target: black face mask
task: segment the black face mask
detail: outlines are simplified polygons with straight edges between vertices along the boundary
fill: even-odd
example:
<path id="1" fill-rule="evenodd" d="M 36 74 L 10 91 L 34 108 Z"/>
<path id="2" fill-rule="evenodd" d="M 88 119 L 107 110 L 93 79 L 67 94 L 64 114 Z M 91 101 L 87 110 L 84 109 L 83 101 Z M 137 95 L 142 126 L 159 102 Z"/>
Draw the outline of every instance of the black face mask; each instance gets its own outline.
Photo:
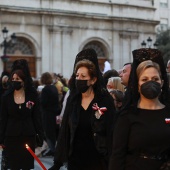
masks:
<path id="1" fill-rule="evenodd" d="M 76 88 L 82 93 L 84 93 L 88 90 L 89 86 L 87 85 L 87 81 L 89 80 L 76 80 L 76 81 L 75 85 L 76 83 Z"/>
<path id="2" fill-rule="evenodd" d="M 12 87 L 16 90 L 20 90 L 22 87 L 22 85 L 20 81 L 12 81 L 11 83 Z"/>
<path id="3" fill-rule="evenodd" d="M 157 82 L 153 81 L 147 81 L 147 82 L 141 85 L 141 94 L 148 99 L 153 99 L 157 97 L 158 97 L 161 92 L 161 84 Z"/>

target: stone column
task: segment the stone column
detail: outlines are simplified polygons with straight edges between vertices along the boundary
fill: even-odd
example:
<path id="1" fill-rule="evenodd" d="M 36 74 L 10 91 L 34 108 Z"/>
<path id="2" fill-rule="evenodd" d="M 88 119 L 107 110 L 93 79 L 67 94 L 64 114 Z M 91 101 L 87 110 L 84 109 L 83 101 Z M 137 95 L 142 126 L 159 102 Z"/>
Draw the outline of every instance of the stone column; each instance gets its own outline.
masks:
<path id="1" fill-rule="evenodd" d="M 62 34 L 62 48 L 61 63 L 61 73 L 62 73 L 64 77 L 69 78 L 70 78 L 70 77 L 72 73 L 74 61 L 72 61 L 72 43 L 71 41 L 72 29 L 68 28 L 64 28 Z M 69 68 L 67 67 L 68 65 L 69 67 Z"/>
<path id="2" fill-rule="evenodd" d="M 119 54 L 121 54 L 120 59 L 122 67 L 123 67 L 124 64 L 127 63 L 134 61 L 132 59 L 132 49 L 133 51 L 132 44 L 132 40 L 136 39 L 138 38 L 138 34 L 137 33 L 129 32 L 121 32 L 120 34 L 119 32 L 120 38 L 120 42 L 121 42 L 120 46 L 123 47 L 119 49 L 121 49 L 121 53 Z"/>
<path id="3" fill-rule="evenodd" d="M 50 45 L 49 50 L 50 48 L 49 55 L 50 53 L 49 60 L 50 72 L 60 73 L 61 71 L 61 64 L 62 48 L 62 30 L 60 28 L 56 27 L 52 27 L 49 29 L 50 33 L 50 42 L 49 47 Z"/>

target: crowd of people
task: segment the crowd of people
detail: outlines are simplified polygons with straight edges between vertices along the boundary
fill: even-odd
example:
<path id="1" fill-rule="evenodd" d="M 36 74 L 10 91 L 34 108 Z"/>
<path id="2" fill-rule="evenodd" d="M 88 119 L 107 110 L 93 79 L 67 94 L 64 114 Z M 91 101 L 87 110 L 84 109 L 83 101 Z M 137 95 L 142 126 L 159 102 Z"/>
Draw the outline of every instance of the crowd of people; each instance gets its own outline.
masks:
<path id="1" fill-rule="evenodd" d="M 86 49 L 79 52 L 76 56 L 72 74 L 69 80 L 65 79 L 61 74 L 47 72 L 43 73 L 39 79 L 35 79 L 31 78 L 27 60 L 15 60 L 11 69 L 11 73 L 2 72 L 0 82 L 0 95 L 1 99 L 0 106 L 0 147 L 3 148 L 3 168 L 15 170 L 25 170 L 34 169 L 34 162 L 33 158 L 26 149 L 24 145 L 28 144 L 33 151 L 39 150 L 38 156 L 52 156 L 54 159 L 54 163 L 49 170 L 59 170 L 61 166 L 65 165 L 68 170 L 167 170 L 170 165 L 168 162 L 170 159 L 170 106 L 169 86 L 170 78 L 170 59 L 165 67 L 161 52 L 157 49 L 145 48 L 133 50 L 133 62 L 124 64 L 120 70 L 110 69 L 102 73 L 99 67 L 96 51 L 92 49 Z"/>

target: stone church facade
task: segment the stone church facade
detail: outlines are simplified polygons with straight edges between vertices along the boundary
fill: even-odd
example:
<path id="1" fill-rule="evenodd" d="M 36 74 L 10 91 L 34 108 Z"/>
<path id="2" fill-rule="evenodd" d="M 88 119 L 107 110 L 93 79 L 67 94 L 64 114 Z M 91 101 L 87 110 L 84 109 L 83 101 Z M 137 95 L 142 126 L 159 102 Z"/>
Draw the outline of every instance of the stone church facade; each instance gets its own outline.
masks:
<path id="1" fill-rule="evenodd" d="M 149 37 L 155 40 L 155 28 L 159 23 L 159 19 L 152 1 L 148 0 L 89 0 L 12 0 L 8 1 L 0 0 L 0 26 L 1 30 L 5 27 L 9 30 L 7 40 L 10 45 L 10 35 L 15 32 L 17 39 L 16 44 L 12 45 L 7 48 L 7 54 L 9 58 L 5 65 L 5 69 L 9 70 L 13 60 L 20 58 L 28 59 L 31 70 L 32 77 L 38 77 L 45 71 L 60 73 L 64 75 L 64 77 L 69 78 L 73 70 L 73 66 L 76 54 L 83 49 L 88 48 L 94 48 L 97 52 L 101 70 L 103 70 L 104 62 L 109 60 L 111 67 L 117 70 L 122 68 L 123 64 L 132 61 L 132 52 L 134 49 L 141 48 L 141 42 Z M 0 71 L 3 71 L 4 67 L 1 59 L 0 64 Z M 4 39 L 2 34 L 0 34 L 0 43 L 2 43 Z M 3 47 L 0 50 L 0 55 L 3 56 Z"/>

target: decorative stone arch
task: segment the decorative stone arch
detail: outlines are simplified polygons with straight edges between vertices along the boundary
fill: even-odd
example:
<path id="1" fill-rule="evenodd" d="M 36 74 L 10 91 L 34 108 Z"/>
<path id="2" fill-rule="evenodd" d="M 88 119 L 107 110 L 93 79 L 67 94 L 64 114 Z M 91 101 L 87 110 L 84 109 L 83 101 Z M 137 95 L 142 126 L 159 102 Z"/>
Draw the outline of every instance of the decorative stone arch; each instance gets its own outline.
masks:
<path id="1" fill-rule="evenodd" d="M 26 59 L 28 62 L 30 70 L 32 77 L 36 77 L 36 60 L 40 54 L 40 51 L 38 45 L 34 39 L 30 36 L 25 34 L 19 33 L 17 35 L 16 33 L 17 39 L 15 44 L 12 44 L 12 42 L 9 42 L 9 44 L 10 48 L 7 48 L 7 54 L 9 57 L 9 59 L 7 63 L 6 64 L 6 68 L 9 72 L 10 71 L 13 61 L 17 60 L 18 59 Z"/>
<path id="2" fill-rule="evenodd" d="M 6 48 L 8 49 L 6 51 L 8 55 L 19 56 L 17 55 L 22 56 L 20 55 L 25 56 L 35 56 L 35 51 L 34 47 L 30 42 L 30 41 L 22 37 L 17 37 L 17 39 L 15 43 L 16 44 L 12 44 L 11 40 L 9 43 L 10 48 Z"/>
<path id="3" fill-rule="evenodd" d="M 37 41 L 31 36 L 27 34 L 23 33 L 16 33 L 17 38 L 18 37 L 21 37 L 27 39 L 34 49 L 35 54 L 34 54 L 36 58 L 40 58 L 41 56 L 41 52 L 40 47 Z"/>
<path id="4" fill-rule="evenodd" d="M 104 69 L 104 63 L 105 61 L 109 61 L 110 52 L 109 48 L 110 49 L 108 44 L 106 42 L 99 38 L 91 38 L 87 40 L 81 45 L 81 50 L 83 49 L 92 48 L 96 51 L 98 58 L 99 66 L 102 72 Z"/>

